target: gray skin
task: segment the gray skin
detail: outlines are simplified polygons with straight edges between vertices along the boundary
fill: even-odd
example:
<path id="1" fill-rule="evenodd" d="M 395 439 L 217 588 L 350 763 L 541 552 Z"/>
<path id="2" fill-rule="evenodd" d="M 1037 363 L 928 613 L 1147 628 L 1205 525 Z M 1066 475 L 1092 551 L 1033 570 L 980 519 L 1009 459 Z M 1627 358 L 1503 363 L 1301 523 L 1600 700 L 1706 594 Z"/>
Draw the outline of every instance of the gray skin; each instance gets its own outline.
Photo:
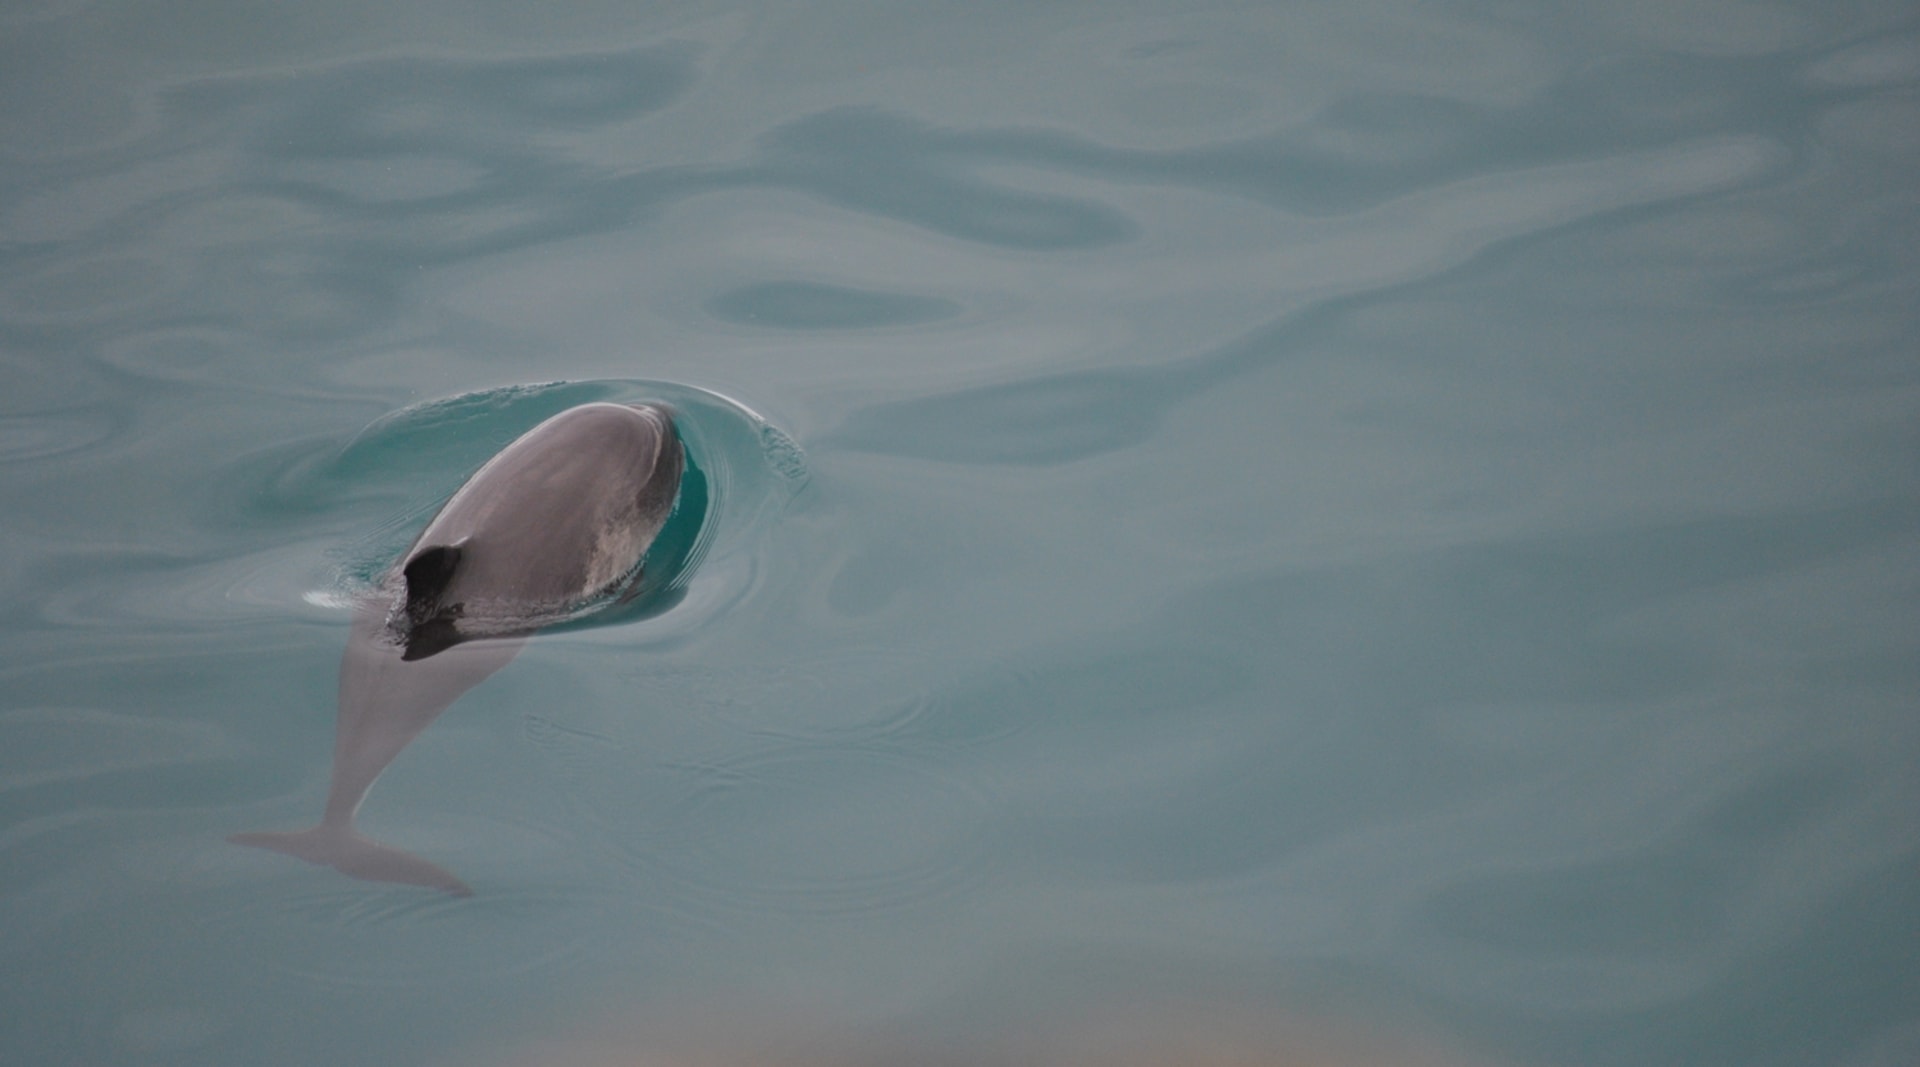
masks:
<path id="1" fill-rule="evenodd" d="M 664 406 L 590 403 L 556 414 L 512 443 L 481 468 L 453 495 L 382 581 L 379 593 L 358 604 L 341 668 L 332 779 L 322 821 L 306 831 L 235 834 L 231 842 L 279 851 L 366 880 L 421 885 L 464 897 L 472 892 L 457 876 L 421 858 L 363 837 L 354 830 L 354 815 L 369 789 L 394 758 L 452 702 L 511 660 L 532 631 L 574 615 L 583 604 L 632 586 L 646 551 L 665 524 L 677 498 L 685 457 L 669 412 Z"/>

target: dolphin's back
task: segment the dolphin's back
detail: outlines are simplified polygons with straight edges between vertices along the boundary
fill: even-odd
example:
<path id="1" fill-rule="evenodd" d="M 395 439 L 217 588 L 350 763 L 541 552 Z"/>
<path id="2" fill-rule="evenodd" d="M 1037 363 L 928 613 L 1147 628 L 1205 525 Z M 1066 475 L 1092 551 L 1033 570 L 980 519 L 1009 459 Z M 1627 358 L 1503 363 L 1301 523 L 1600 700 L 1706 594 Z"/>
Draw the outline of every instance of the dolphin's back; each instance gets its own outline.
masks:
<path id="1" fill-rule="evenodd" d="M 681 444 L 667 409 L 659 406 L 594 403 L 570 409 L 537 426 L 494 457 L 451 498 L 422 533 L 401 564 L 409 627 L 426 644 L 444 647 L 462 635 L 511 631 L 524 622 L 537 622 L 608 589 L 631 575 L 672 511 L 684 462 Z"/>

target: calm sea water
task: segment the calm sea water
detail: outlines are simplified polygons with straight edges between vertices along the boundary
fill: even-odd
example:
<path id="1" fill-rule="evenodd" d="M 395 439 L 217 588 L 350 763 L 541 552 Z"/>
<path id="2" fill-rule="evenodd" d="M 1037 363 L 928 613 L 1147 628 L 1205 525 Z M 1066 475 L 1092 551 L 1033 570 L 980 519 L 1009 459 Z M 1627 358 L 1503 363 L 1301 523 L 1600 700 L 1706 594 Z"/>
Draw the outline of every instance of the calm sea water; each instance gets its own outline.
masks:
<path id="1" fill-rule="evenodd" d="M 24 1065 L 635 1064 L 751 1031 L 770 1049 L 799 1032 L 906 1049 L 896 1062 L 983 1062 L 1063 1033 L 1241 1033 L 1276 1057 L 1336 1031 L 1470 1064 L 1891 1066 L 1920 1060 L 1920 20 L 1910 3 L 1742 2 L 1198 4 L 136 4 L 17 0 L 0 14 L 0 1062 Z M 223 838 L 310 822 L 325 795 L 347 599 L 493 449 L 569 402 L 646 395 L 678 403 L 713 506 L 686 599 L 654 617 L 542 636 L 399 757 L 362 812 L 367 831 L 461 872 L 472 899 L 360 882 Z"/>

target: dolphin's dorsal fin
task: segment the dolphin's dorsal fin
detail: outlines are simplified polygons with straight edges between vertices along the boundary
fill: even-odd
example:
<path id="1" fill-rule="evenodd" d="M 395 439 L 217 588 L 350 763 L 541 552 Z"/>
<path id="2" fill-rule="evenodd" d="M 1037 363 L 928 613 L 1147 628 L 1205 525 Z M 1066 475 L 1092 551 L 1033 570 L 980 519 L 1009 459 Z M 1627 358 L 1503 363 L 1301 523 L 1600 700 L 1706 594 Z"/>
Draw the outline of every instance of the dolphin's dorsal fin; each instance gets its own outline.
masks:
<path id="1" fill-rule="evenodd" d="M 454 544 L 429 546 L 414 554 L 402 568 L 406 589 L 405 615 L 407 620 L 402 660 L 411 661 L 429 657 L 458 643 L 465 638 L 455 627 L 454 620 L 460 614 L 461 604 L 446 604 L 446 593 L 463 554 L 463 541 Z"/>
<path id="2" fill-rule="evenodd" d="M 430 546 L 414 554 L 403 567 L 406 589 L 406 613 L 409 623 L 415 627 L 422 626 L 441 614 L 443 596 L 459 563 L 463 550 L 461 544 Z"/>

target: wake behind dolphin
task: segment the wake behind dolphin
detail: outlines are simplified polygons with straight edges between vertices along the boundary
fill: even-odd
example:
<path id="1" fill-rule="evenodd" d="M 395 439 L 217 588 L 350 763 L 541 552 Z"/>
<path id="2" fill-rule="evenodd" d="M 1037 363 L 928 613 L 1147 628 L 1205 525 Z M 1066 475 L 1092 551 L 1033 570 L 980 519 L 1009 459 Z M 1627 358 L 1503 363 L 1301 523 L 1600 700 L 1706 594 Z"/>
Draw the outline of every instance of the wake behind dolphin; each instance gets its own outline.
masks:
<path id="1" fill-rule="evenodd" d="M 526 432 L 478 470 L 444 505 L 404 554 L 380 579 L 377 593 L 359 600 L 341 669 L 331 787 L 320 823 L 305 831 L 234 834 L 235 843 L 279 851 L 362 879 L 424 886 L 463 896 L 472 892 L 456 875 L 422 858 L 365 838 L 354 829 L 354 815 L 373 783 L 404 747 L 457 698 L 511 660 L 530 633 L 637 592 L 648 549 L 662 532 L 679 496 L 686 457 L 672 415 L 663 405 L 593 402 L 567 409 Z"/>

